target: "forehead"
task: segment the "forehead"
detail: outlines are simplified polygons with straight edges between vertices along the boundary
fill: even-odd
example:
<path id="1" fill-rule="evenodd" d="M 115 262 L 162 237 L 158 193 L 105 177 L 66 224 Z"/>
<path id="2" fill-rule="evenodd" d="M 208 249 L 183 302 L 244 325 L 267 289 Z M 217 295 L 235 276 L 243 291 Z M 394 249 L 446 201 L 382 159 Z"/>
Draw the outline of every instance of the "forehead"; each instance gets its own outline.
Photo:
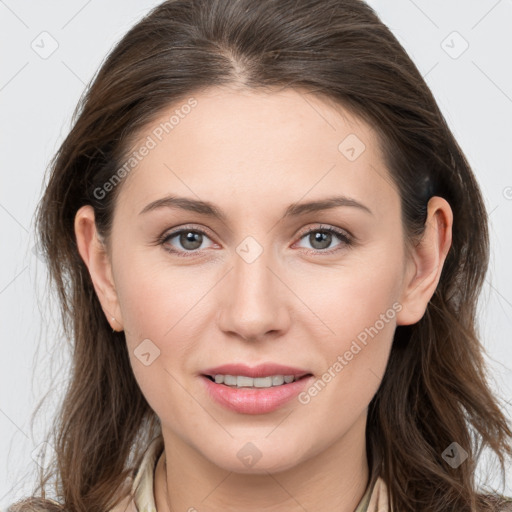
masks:
<path id="1" fill-rule="evenodd" d="M 136 208 L 166 193 L 175 192 L 189 196 L 208 197 L 212 202 L 229 200 L 262 208 L 262 201 L 293 202 L 308 194 L 309 199 L 337 192 L 363 197 L 377 205 L 387 203 L 386 194 L 397 195 L 383 161 L 377 135 L 366 123 L 336 103 L 312 94 L 292 89 L 284 89 L 270 93 L 222 88 L 213 88 L 193 95 L 162 110 L 157 117 L 140 131 L 131 151 L 139 154 L 136 165 L 129 173 L 122 192 Z M 150 147 L 141 158 L 140 154 L 144 146 Z"/>

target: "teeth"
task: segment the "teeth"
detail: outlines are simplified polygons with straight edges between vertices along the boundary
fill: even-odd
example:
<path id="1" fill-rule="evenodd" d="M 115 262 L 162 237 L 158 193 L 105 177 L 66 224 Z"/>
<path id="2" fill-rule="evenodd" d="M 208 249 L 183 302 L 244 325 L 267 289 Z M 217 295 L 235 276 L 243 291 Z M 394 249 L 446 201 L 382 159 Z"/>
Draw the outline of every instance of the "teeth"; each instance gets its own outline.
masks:
<path id="1" fill-rule="evenodd" d="M 275 386 L 282 385 L 285 381 L 285 377 L 281 375 L 277 375 L 272 377 L 272 385 Z M 293 377 L 292 375 L 292 379 L 293 381 Z M 291 380 L 290 381 L 291 383 Z"/>
<path id="2" fill-rule="evenodd" d="M 237 376 L 217 374 L 214 377 L 215 382 L 219 384 L 223 384 L 234 387 L 244 387 L 267 388 L 293 382 L 295 379 L 293 375 L 279 375 L 256 378 L 253 378 L 245 376 Z"/>

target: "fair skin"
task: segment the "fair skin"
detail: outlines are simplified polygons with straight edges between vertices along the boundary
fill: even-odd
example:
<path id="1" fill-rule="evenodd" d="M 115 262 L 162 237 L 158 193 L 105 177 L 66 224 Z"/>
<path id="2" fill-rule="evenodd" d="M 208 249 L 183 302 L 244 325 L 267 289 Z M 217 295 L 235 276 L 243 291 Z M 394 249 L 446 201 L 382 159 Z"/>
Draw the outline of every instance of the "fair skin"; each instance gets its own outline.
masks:
<path id="1" fill-rule="evenodd" d="M 400 196 L 383 164 L 375 133 L 362 121 L 312 95 L 286 89 L 270 94 L 216 88 L 196 94 L 197 106 L 145 156 L 120 187 L 108 252 L 99 242 L 90 205 L 79 209 L 74 220 L 77 244 L 107 318 L 115 330 L 124 330 L 134 374 L 146 399 L 161 421 L 167 463 L 167 474 L 161 457 L 155 472 L 155 501 L 158 511 L 186 511 L 193 507 L 211 512 L 230 510 L 287 512 L 331 510 L 353 512 L 368 485 L 369 469 L 366 460 L 365 432 L 367 409 L 385 371 L 395 327 L 415 323 L 422 317 L 438 283 L 451 240 L 452 213 L 447 201 L 436 196 L 429 201 L 425 234 L 420 244 L 407 252 L 400 214 Z M 305 405 L 296 399 L 268 414 L 242 414 L 224 408 L 209 397 L 199 374 L 206 368 L 232 362 L 253 366 L 268 361 L 308 369 L 318 380 L 365 328 L 372 326 L 395 303 L 401 308 L 325 387 Z M 169 194 L 212 203 L 225 213 L 225 221 L 199 213 L 169 207 L 138 214 L 147 204 Z M 348 196 L 369 209 L 349 205 L 282 218 L 286 208 L 295 203 L 322 199 L 335 195 Z M 178 235 L 159 245 L 157 238 L 186 225 L 189 230 L 202 229 L 206 232 L 192 250 Z M 351 133 L 365 144 L 365 150 L 352 162 L 337 147 Z M 251 264 L 236 252 L 238 245 L 250 235 L 264 250 Z M 149 366 L 143 365 L 133 352 L 148 338 L 161 353 Z M 244 465 L 236 454 L 249 442 L 256 446 L 262 457 L 252 466 Z M 322 244 L 318 236 L 331 226 L 353 235 L 351 246 L 334 234 Z M 167 120 L 178 106 L 174 105 L 139 135 L 138 148 L 159 123 Z M 164 247 L 192 255 L 184 258 L 166 251 Z M 310 229 L 317 229 L 311 236 L 303 234 Z"/>

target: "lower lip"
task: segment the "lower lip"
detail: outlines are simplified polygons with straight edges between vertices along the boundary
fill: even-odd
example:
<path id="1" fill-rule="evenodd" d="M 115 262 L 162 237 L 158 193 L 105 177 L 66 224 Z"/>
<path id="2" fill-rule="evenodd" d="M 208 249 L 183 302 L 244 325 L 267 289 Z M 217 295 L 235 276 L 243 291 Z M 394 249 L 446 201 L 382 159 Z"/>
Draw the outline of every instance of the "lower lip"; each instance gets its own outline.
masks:
<path id="1" fill-rule="evenodd" d="M 313 378 L 312 374 L 297 381 L 279 386 L 275 386 L 268 388 L 242 388 L 230 387 L 223 384 L 219 384 L 214 382 L 207 377 L 201 375 L 202 380 L 204 381 L 208 392 L 211 398 L 221 405 L 235 412 L 245 414 L 262 414 L 272 412 L 291 400 L 299 394 Z"/>

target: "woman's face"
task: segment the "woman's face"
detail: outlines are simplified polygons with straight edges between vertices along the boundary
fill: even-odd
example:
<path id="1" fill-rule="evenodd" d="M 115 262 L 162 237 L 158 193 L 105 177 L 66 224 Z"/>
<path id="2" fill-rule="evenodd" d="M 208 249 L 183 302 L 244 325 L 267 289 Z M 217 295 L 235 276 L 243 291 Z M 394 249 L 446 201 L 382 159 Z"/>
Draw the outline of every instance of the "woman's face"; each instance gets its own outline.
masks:
<path id="1" fill-rule="evenodd" d="M 102 302 L 105 309 L 125 331 L 133 372 L 146 399 L 159 417 L 166 441 L 184 446 L 218 466 L 237 472 L 277 471 L 292 467 L 344 441 L 346 455 L 363 444 L 367 406 L 379 387 L 386 365 L 395 328 L 407 309 L 407 291 L 416 268 L 406 253 L 399 195 L 383 163 L 375 134 L 368 125 L 314 96 L 287 89 L 270 94 L 214 88 L 171 107 L 143 131 L 134 147 L 138 164 L 129 169 L 116 204 L 112 232 L 110 262 L 117 303 Z M 285 365 L 309 376 L 295 383 L 265 389 L 255 387 L 270 381 L 238 381 L 252 388 L 235 389 L 204 377 L 212 368 L 229 364 L 252 368 L 265 364 Z M 221 370 L 224 374 L 248 375 L 248 368 Z M 269 369 L 261 375 L 285 375 L 294 370 Z M 175 200 L 152 207 L 152 203 L 171 196 Z"/>

